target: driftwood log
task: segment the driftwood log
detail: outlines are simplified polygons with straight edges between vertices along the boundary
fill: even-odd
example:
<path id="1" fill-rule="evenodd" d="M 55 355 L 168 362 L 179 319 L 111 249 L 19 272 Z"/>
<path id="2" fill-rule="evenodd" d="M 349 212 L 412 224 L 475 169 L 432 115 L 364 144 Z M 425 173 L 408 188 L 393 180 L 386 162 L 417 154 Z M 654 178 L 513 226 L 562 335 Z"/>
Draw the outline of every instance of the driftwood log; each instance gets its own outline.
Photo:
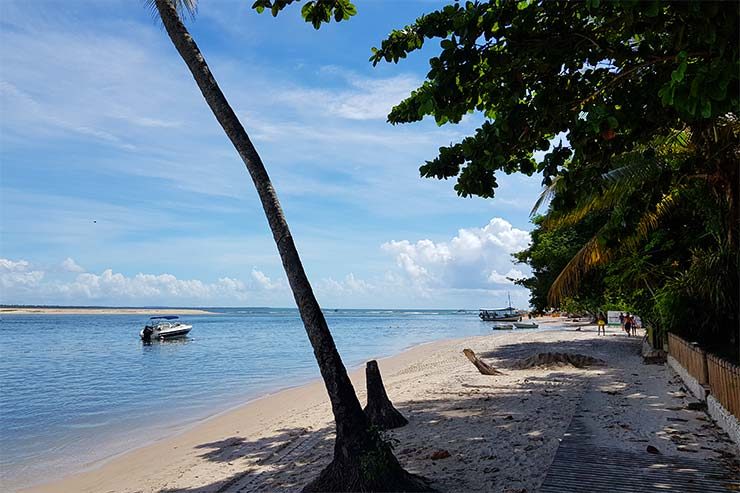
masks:
<path id="1" fill-rule="evenodd" d="M 463 352 L 470 362 L 478 369 L 481 374 L 488 375 L 503 375 L 503 373 L 497 370 L 493 367 L 478 358 L 474 352 L 470 349 L 464 349 Z"/>
<path id="2" fill-rule="evenodd" d="M 401 427 L 407 425 L 408 421 L 393 405 L 386 393 L 378 366 L 377 361 L 373 360 L 367 362 L 366 369 L 367 399 L 367 404 L 364 410 L 371 424 L 383 430 Z"/>

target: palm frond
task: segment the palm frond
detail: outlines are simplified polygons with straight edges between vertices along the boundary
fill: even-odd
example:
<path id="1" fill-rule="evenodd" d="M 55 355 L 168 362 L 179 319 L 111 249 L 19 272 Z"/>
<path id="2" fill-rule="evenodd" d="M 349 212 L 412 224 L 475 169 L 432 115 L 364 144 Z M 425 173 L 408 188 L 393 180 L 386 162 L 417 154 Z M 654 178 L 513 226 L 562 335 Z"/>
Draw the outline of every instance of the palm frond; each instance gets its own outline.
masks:
<path id="1" fill-rule="evenodd" d="M 549 186 L 543 188 L 530 213 L 530 217 L 535 216 L 543 205 L 548 204 L 557 193 L 560 189 L 562 180 L 562 175 L 557 175 L 553 180 Z"/>
<path id="2" fill-rule="evenodd" d="M 543 223 L 545 228 L 552 229 L 575 224 L 593 212 L 610 210 L 615 208 L 619 202 L 630 196 L 633 191 L 642 189 L 645 183 L 655 182 L 665 167 L 661 160 L 649 159 L 638 152 L 630 152 L 621 157 L 619 161 L 629 163 L 618 167 L 602 175 L 602 180 L 589 191 L 584 193 L 576 206 L 569 211 L 559 214 L 548 214 Z"/>
<path id="3" fill-rule="evenodd" d="M 602 243 L 600 236 L 603 229 L 597 232 L 574 256 L 563 269 L 550 287 L 548 294 L 548 302 L 553 306 L 557 306 L 560 301 L 577 290 L 583 276 L 595 267 L 606 264 L 613 257 L 614 251 Z"/>
<path id="4" fill-rule="evenodd" d="M 183 21 L 186 13 L 192 20 L 196 16 L 198 7 L 198 0 L 164 0 L 172 5 L 177 12 L 181 20 Z M 145 0 L 145 5 L 151 10 L 154 17 L 158 19 L 159 15 L 156 5 L 156 0 Z"/>
<path id="5" fill-rule="evenodd" d="M 638 222 L 636 229 L 637 236 L 641 239 L 645 238 L 652 231 L 658 228 L 661 222 L 675 207 L 679 202 L 679 198 L 684 187 L 673 190 L 669 193 L 663 196 L 659 202 L 655 206 L 654 210 L 646 212 Z"/>

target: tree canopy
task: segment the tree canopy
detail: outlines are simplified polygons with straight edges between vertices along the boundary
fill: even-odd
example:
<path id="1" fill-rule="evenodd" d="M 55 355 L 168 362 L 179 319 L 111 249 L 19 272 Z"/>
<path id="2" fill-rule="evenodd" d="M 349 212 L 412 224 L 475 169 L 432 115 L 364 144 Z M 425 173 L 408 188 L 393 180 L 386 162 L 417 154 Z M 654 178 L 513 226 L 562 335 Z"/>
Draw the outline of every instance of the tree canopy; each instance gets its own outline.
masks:
<path id="1" fill-rule="evenodd" d="M 533 212 L 544 211 L 535 221 L 532 246 L 514 257 L 533 266 L 533 276 L 518 282 L 531 290 L 534 308 L 578 306 L 593 310 L 612 306 L 638 310 L 656 329 L 682 332 L 722 345 L 738 356 L 740 297 L 738 260 L 740 161 L 740 2 L 632 0 L 599 1 L 488 0 L 450 3 L 391 33 L 371 53 L 371 63 L 398 63 L 431 42 L 439 42 L 424 83 L 391 110 L 387 120 L 393 124 L 412 123 L 432 116 L 438 125 L 459 123 L 465 115 L 476 114 L 481 122 L 473 134 L 442 148 L 419 168 L 423 177 L 456 178 L 455 190 L 462 196 L 494 197 L 498 172 L 540 174 L 546 187 Z M 302 15 L 318 29 L 325 22 L 346 20 L 356 12 L 349 0 L 316 0 L 305 3 Z M 254 8 L 277 14 L 295 0 L 256 0 Z M 539 162 L 534 158 L 537 151 L 545 155 Z"/>
<path id="2" fill-rule="evenodd" d="M 493 196 L 497 185 L 496 172 L 542 173 L 546 184 L 569 162 L 583 163 L 598 173 L 608 168 L 611 157 L 649 142 L 654 136 L 690 124 L 700 124 L 735 110 L 738 105 L 738 20 L 740 4 L 702 1 L 674 2 L 628 0 L 609 2 L 594 0 L 579 2 L 492 0 L 451 4 L 418 18 L 414 23 L 393 31 L 372 52 L 371 63 L 398 62 L 433 40 L 439 40 L 439 53 L 429 60 L 430 70 L 424 83 L 389 113 L 388 120 L 394 124 L 414 122 L 431 115 L 438 124 L 457 123 L 468 113 L 480 113 L 484 120 L 475 133 L 454 144 L 440 148 L 438 154 L 420 167 L 423 177 L 457 178 L 456 190 L 459 195 Z M 343 20 L 356 13 L 349 0 L 318 0 L 305 3 L 302 13 L 316 28 L 332 19 Z M 259 11 L 270 8 L 274 16 L 294 0 L 257 0 L 253 6 Z M 541 162 L 534 161 L 533 152 L 549 150 Z M 551 140 L 565 134 L 562 144 L 551 148 Z"/>

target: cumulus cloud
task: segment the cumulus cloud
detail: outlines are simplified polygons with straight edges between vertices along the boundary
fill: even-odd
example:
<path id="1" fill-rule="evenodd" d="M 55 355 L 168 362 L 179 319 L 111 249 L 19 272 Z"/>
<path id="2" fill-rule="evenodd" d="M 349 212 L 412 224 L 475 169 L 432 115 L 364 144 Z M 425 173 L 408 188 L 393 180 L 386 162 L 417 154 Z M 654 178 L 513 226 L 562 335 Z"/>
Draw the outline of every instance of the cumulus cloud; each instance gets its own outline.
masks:
<path id="1" fill-rule="evenodd" d="M 76 263 L 72 258 L 69 257 L 63 261 L 61 265 L 62 269 L 68 272 L 77 272 L 77 273 L 86 271 L 85 269 Z"/>
<path id="2" fill-rule="evenodd" d="M 283 287 L 283 283 L 279 281 L 274 281 L 260 270 L 253 269 L 251 273 L 252 278 L 260 288 L 268 290 L 272 290 L 279 289 Z"/>
<path id="3" fill-rule="evenodd" d="M 9 259 L 0 258 L 0 285 L 3 289 L 3 300 L 6 296 L 5 289 L 29 289 L 38 286 L 44 277 L 44 272 L 39 270 L 32 270 L 30 263 L 25 260 L 14 261 Z"/>
<path id="4" fill-rule="evenodd" d="M 73 259 L 68 258 L 61 264 L 63 268 L 50 271 L 51 279 L 44 270 L 33 268 L 27 260 L 0 259 L 0 286 L 2 290 L 2 303 L 82 304 L 86 303 L 125 304 L 175 304 L 214 305 L 245 304 L 259 299 L 260 294 L 285 287 L 283 282 L 274 282 L 262 272 L 255 269 L 252 273 L 253 282 L 246 283 L 240 279 L 229 277 L 222 277 L 213 282 L 208 282 L 197 279 L 181 279 L 169 273 L 155 274 L 139 273 L 130 277 L 107 268 L 100 273 L 85 272 Z"/>
<path id="5" fill-rule="evenodd" d="M 330 277 L 322 279 L 317 285 L 317 290 L 324 294 L 345 296 L 346 295 L 364 294 L 374 290 L 376 286 L 364 280 L 357 278 L 353 273 L 349 273 L 343 280 L 336 280 Z"/>
<path id="6" fill-rule="evenodd" d="M 397 266 L 405 275 L 407 279 L 413 281 L 417 286 L 431 288 L 482 289 L 491 288 L 495 285 L 511 284 L 507 277 L 515 278 L 525 276 L 520 270 L 515 269 L 511 254 L 526 248 L 530 241 L 529 233 L 513 227 L 509 222 L 500 218 L 493 218 L 488 224 L 480 228 L 464 228 L 459 230 L 457 235 L 447 242 L 436 242 L 426 239 L 413 243 L 408 240 L 392 241 L 383 244 L 381 248 L 386 252 L 394 256 Z"/>

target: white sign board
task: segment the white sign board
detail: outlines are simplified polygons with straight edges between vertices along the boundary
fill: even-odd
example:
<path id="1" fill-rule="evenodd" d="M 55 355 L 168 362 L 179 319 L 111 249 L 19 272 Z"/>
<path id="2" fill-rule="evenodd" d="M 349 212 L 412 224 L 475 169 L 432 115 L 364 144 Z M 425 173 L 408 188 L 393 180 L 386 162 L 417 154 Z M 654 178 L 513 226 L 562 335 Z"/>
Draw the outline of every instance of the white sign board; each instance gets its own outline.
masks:
<path id="1" fill-rule="evenodd" d="M 607 321 L 608 325 L 620 325 L 620 321 L 619 317 L 620 313 L 624 313 L 623 312 L 617 311 L 608 311 L 607 314 Z"/>

